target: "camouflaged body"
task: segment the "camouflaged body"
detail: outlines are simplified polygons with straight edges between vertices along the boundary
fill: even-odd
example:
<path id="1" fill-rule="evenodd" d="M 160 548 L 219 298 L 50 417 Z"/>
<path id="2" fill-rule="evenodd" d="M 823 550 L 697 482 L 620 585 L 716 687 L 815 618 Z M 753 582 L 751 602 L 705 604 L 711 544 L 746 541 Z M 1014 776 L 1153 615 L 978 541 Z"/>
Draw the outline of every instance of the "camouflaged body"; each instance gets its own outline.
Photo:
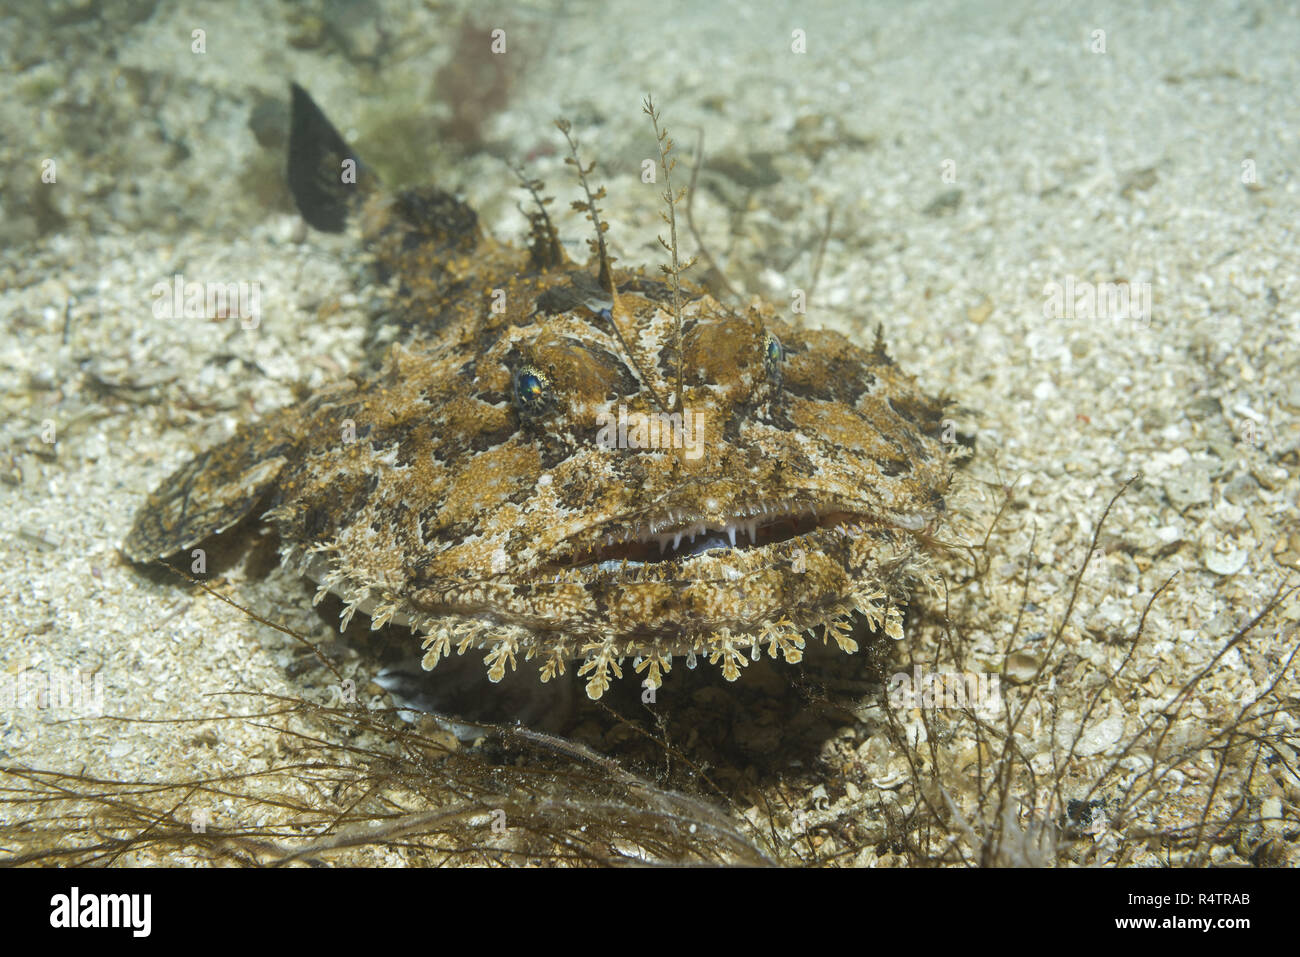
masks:
<path id="1" fill-rule="evenodd" d="M 543 682 L 577 664 L 591 698 L 599 697 L 628 662 L 654 687 L 677 659 L 707 658 L 733 680 L 762 651 L 797 663 L 809 633 L 853 652 L 850 617 L 859 614 L 885 633 L 901 638 L 902 607 L 913 586 L 928 579 L 926 558 L 952 471 L 950 451 L 940 440 L 943 403 L 924 395 L 878 343 L 867 350 L 835 332 L 793 326 L 763 301 L 736 310 L 685 282 L 681 288 L 681 356 L 670 287 L 637 271 L 615 270 L 612 296 L 540 236 L 528 250 L 485 237 L 470 210 L 446 194 L 429 189 L 367 199 L 360 220 L 379 275 L 392 278 L 387 352 L 376 372 L 338 384 L 250 425 L 185 465 L 148 498 L 123 548 L 131 559 L 145 562 L 189 548 L 255 510 L 278 530 L 284 562 L 346 600 L 345 621 L 356 611 L 408 626 L 424 639 L 426 669 L 454 650 L 483 649 L 491 678 L 536 658 Z M 622 448 L 600 440 L 601 425 L 620 415 L 634 423 L 663 413 L 655 398 L 676 395 L 679 362 L 684 388 L 681 410 L 697 428 L 694 451 L 670 439 L 650 448 L 634 431 Z M 627 356 L 613 323 L 637 357 Z"/>

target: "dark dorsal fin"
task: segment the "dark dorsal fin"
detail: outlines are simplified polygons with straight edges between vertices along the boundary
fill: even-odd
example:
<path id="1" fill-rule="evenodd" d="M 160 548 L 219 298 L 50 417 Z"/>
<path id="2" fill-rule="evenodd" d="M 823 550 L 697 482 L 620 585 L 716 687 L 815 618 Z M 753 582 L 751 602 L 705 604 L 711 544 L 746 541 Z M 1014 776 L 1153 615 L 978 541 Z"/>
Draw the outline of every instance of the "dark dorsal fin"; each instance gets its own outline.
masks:
<path id="1" fill-rule="evenodd" d="M 295 83 L 291 83 L 292 100 L 287 172 L 288 184 L 300 214 L 309 225 L 324 232 L 343 232 L 350 213 L 374 174 L 363 164 L 306 91 Z"/>

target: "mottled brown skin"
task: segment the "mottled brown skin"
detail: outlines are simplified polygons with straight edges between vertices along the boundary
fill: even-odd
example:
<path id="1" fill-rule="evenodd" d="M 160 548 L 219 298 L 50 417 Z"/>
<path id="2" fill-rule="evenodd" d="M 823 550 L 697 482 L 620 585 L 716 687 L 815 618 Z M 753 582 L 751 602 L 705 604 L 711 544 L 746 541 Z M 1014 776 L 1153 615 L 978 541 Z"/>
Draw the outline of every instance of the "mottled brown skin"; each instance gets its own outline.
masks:
<path id="1" fill-rule="evenodd" d="M 692 459 L 683 448 L 604 448 L 597 440 L 601 412 L 657 413 L 656 396 L 672 405 L 679 373 L 671 288 L 634 271 L 615 270 L 613 297 L 594 282 L 597 267 L 577 268 L 540 248 L 517 249 L 482 236 L 469 210 L 436 189 L 368 199 L 361 220 L 380 273 L 400 279 L 386 335 L 394 339 L 376 373 L 341 383 L 241 431 L 176 472 L 143 505 L 123 550 L 141 562 L 186 549 L 258 509 L 279 532 L 286 561 L 346 600 L 345 621 L 357 609 L 371 615 L 374 627 L 400 620 L 425 636 L 425 668 L 451 652 L 481 648 L 494 681 L 523 659 L 538 659 L 544 682 L 578 659 L 589 696 L 600 697 L 627 658 L 653 687 L 679 656 L 705 656 L 732 679 L 763 650 L 799 662 L 807 632 L 854 652 L 848 621 L 855 611 L 889 635 L 901 638 L 901 609 L 913 585 L 928 581 L 926 556 L 953 468 L 940 434 L 943 403 L 924 395 L 878 344 L 866 350 L 835 332 L 797 328 L 762 301 L 734 310 L 687 283 L 682 286 L 683 409 L 702 416 L 702 454 Z M 669 548 L 661 561 L 655 537 L 702 525 L 716 531 L 749 519 L 767 526 L 700 553 Z M 521 398 L 527 373 L 542 387 Z M 638 354 L 627 356 L 610 322 Z"/>

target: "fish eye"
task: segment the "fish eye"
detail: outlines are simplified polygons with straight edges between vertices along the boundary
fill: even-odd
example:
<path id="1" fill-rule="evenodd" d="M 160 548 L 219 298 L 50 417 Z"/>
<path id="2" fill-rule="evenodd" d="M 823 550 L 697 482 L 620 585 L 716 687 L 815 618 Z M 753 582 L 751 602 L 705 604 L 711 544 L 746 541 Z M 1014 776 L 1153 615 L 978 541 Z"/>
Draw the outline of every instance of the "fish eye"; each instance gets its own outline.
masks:
<path id="1" fill-rule="evenodd" d="M 531 414 L 537 414 L 544 410 L 551 398 L 550 381 L 544 373 L 532 367 L 524 367 L 517 372 L 514 379 L 515 402 L 521 411 Z"/>
<path id="2" fill-rule="evenodd" d="M 769 377 L 780 378 L 781 365 L 785 357 L 785 352 L 778 338 L 770 332 L 765 332 L 764 337 L 763 349 L 764 363 Z"/>

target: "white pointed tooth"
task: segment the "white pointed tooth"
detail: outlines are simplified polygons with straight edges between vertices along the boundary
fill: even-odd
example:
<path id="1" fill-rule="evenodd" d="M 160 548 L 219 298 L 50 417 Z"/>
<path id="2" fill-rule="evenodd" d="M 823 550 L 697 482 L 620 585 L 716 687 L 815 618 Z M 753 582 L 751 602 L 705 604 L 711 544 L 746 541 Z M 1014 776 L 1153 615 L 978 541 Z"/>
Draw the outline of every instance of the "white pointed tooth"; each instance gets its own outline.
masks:
<path id="1" fill-rule="evenodd" d="M 678 532 L 673 534 L 673 548 L 675 549 L 679 546 L 682 536 L 682 532 Z"/>
<path id="2" fill-rule="evenodd" d="M 751 521 L 747 523 L 746 528 L 752 545 L 756 543 L 757 521 Z"/>
<path id="3" fill-rule="evenodd" d="M 734 548 L 736 544 L 736 527 L 733 525 L 729 525 L 727 529 L 730 545 Z"/>
<path id="4" fill-rule="evenodd" d="M 657 538 L 659 547 L 659 552 L 661 556 L 664 553 L 667 542 L 666 536 L 658 536 Z"/>

